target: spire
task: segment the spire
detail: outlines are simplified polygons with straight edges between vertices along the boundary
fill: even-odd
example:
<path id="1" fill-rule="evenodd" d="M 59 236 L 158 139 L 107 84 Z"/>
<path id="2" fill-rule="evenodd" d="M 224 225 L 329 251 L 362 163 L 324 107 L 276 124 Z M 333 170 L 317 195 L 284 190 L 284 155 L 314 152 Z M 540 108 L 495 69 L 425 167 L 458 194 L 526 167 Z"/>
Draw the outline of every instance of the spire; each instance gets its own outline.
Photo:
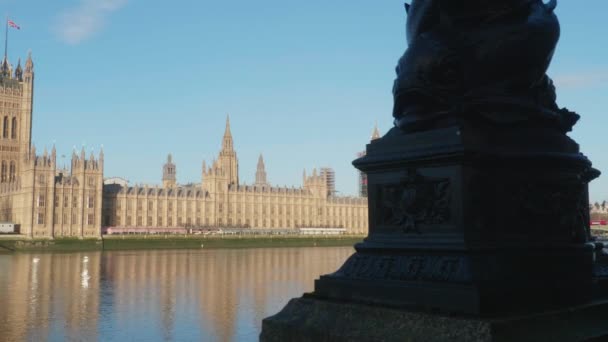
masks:
<path id="1" fill-rule="evenodd" d="M 268 185 L 266 175 L 264 162 L 262 154 L 261 153 L 258 159 L 257 168 L 255 177 L 256 177 L 255 185 L 263 186 Z"/>
<path id="2" fill-rule="evenodd" d="M 103 146 L 102 144 L 100 148 L 99 159 L 102 163 L 104 158 L 104 153 Z"/>
<path id="3" fill-rule="evenodd" d="M 222 144 L 222 151 L 232 151 L 233 149 L 233 142 L 230 127 L 230 121 L 229 116 L 227 113 L 226 122 L 225 132 L 224 134 Z"/>
<path id="4" fill-rule="evenodd" d="M 21 66 L 21 59 L 19 58 L 17 67 L 15 71 L 15 78 L 19 81 L 23 81 L 23 70 Z"/>
<path id="5" fill-rule="evenodd" d="M 374 128 L 371 137 L 371 141 L 373 141 L 380 138 L 380 133 L 377 126 L 377 121 L 374 126 Z"/>
<path id="6" fill-rule="evenodd" d="M 29 51 L 28 52 L 28 57 L 25 64 L 25 72 L 28 73 L 32 73 L 33 71 L 34 66 L 32 58 L 32 54 L 31 50 Z"/>
<path id="7" fill-rule="evenodd" d="M 230 125 L 230 121 L 229 114 L 227 114 L 226 119 L 225 136 L 229 136 L 231 137 Z"/>
<path id="8" fill-rule="evenodd" d="M 86 160 L 86 154 L 84 146 L 84 144 L 81 149 L 80 158 L 81 162 L 82 161 Z"/>

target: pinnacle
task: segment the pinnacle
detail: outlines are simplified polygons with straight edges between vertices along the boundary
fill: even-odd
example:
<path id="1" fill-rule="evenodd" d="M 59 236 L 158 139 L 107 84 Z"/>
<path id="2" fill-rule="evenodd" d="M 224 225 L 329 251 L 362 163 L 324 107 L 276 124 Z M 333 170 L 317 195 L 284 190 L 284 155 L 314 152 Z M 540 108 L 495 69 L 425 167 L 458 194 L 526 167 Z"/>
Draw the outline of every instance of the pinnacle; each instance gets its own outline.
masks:
<path id="1" fill-rule="evenodd" d="M 226 126 L 225 131 L 222 142 L 222 151 L 232 151 L 233 149 L 232 137 L 230 129 L 230 124 L 229 115 L 227 115 L 226 120 Z"/>
<path id="2" fill-rule="evenodd" d="M 227 113 L 226 120 L 226 126 L 224 136 L 226 137 L 231 136 L 230 123 L 229 113 L 228 115 Z"/>
<path id="3" fill-rule="evenodd" d="M 377 122 L 376 122 L 374 126 L 374 127 L 371 138 L 372 141 L 380 138 L 380 133 L 378 129 Z"/>

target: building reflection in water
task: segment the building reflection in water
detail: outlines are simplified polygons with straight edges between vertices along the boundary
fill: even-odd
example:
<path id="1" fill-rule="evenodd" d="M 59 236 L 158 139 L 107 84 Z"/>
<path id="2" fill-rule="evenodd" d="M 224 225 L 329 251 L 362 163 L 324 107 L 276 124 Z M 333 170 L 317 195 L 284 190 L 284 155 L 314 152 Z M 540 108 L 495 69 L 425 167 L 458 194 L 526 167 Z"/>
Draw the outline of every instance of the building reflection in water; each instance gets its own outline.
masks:
<path id="1" fill-rule="evenodd" d="M 350 247 L 333 248 L 283 248 L 263 249 L 140 251 L 51 254 L 17 254 L 0 256 L 0 340 L 7 341 L 33 340 L 39 341 L 52 340 L 122 341 L 126 340 L 165 341 L 179 340 L 240 341 L 257 340 L 262 319 L 280 310 L 290 298 L 312 290 L 314 281 L 319 275 L 335 271 L 353 251 Z"/>
<path id="2" fill-rule="evenodd" d="M 20 254 L 0 256 L 0 340 L 9 341 L 84 340 L 96 340 L 99 320 L 99 291 L 100 253 L 52 254 Z M 85 285 L 83 277 L 86 273 L 88 277 Z M 86 263 L 82 262 L 85 257 L 89 259 Z"/>

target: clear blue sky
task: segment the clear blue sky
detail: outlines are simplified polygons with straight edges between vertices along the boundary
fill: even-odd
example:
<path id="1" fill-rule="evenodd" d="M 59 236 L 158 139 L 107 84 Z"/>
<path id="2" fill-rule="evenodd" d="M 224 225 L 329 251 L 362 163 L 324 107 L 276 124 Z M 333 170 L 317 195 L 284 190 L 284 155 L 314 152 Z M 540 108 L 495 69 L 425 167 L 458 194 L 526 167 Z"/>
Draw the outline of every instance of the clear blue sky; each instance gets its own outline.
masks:
<path id="1" fill-rule="evenodd" d="M 105 176 L 123 176 L 133 183 L 160 183 L 161 167 L 168 152 L 173 153 L 178 169 L 178 182 L 200 181 L 201 160 L 210 161 L 219 151 L 226 113 L 230 114 L 242 181 L 253 182 L 258 153 L 264 153 L 269 181 L 278 185 L 300 185 L 303 168 L 330 166 L 336 170 L 338 190 L 343 194 L 355 194 L 357 190 L 357 173 L 350 163 L 367 142 L 376 120 L 382 133 L 391 127 L 391 89 L 396 62 L 405 49 L 403 1 L 323 0 L 290 1 L 280 0 L 244 1 L 172 0 L 102 0 L 42 1 L 0 0 L 3 9 L 22 29 L 9 31 L 9 56 L 14 63 L 32 48 L 36 70 L 34 140 L 39 150 L 56 142 L 59 154 L 69 155 L 73 146 L 87 145 L 87 153 L 103 144 L 106 155 Z M 608 134 L 608 25 L 606 21 L 608 0 L 561 0 L 557 10 L 562 26 L 562 37 L 549 73 L 558 85 L 558 103 L 582 114 L 582 119 L 571 134 L 598 168 L 607 173 L 591 187 L 593 200 L 608 199 L 608 158 L 605 138 Z"/>

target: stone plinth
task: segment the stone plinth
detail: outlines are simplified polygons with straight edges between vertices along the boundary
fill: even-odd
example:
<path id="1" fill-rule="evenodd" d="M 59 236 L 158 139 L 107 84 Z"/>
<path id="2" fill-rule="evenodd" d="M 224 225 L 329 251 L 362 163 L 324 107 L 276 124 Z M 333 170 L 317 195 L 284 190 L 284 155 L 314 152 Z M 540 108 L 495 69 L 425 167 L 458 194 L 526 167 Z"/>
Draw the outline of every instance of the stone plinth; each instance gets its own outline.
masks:
<path id="1" fill-rule="evenodd" d="M 417 133 L 405 133 L 395 127 L 384 137 L 371 143 L 364 158 L 355 161 L 356 166 L 367 173 L 369 194 L 369 236 L 356 247 L 357 252 L 335 273 L 321 277 L 315 284 L 315 296 L 334 300 L 362 302 L 397 307 L 410 307 L 447 313 L 486 314 L 525 309 L 551 309 L 560 305 L 579 305 L 591 300 L 593 289 L 592 278 L 595 244 L 591 243 L 585 226 L 588 219 L 587 182 L 596 175 L 590 163 L 578 150 L 578 145 L 566 136 L 537 128 L 513 128 L 508 132 L 463 122 L 461 125 Z M 529 145 L 525 150 L 514 136 L 518 136 Z"/>
<path id="2" fill-rule="evenodd" d="M 605 320 L 608 315 L 608 302 L 598 302 L 588 305 L 534 314 L 484 318 L 468 316 L 453 316 L 432 314 L 359 304 L 321 300 L 309 295 L 291 300 L 281 312 L 264 320 L 260 340 L 264 342 L 310 342 L 382 341 L 465 341 L 469 342 L 484 341 L 550 341 L 554 342 L 567 341 L 590 341 L 608 338 L 608 325 Z"/>

